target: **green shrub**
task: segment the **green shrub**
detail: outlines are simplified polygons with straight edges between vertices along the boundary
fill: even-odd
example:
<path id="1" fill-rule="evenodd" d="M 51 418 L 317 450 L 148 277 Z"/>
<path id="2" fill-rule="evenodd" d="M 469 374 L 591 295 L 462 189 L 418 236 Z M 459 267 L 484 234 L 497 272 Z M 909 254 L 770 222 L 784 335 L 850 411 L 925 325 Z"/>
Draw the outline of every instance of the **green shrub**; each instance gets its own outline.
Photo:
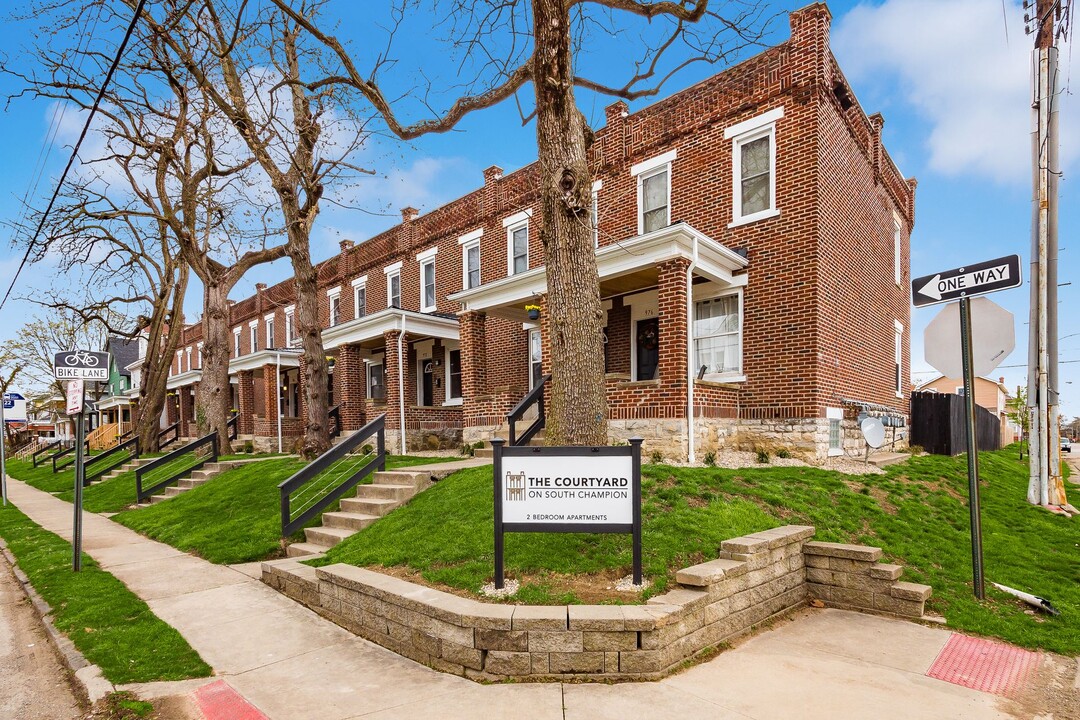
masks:
<path id="1" fill-rule="evenodd" d="M 769 451 L 762 449 L 758 449 L 756 452 L 756 459 L 758 463 L 763 464 L 768 464 L 770 461 Z"/>
<path id="2" fill-rule="evenodd" d="M 716 452 L 710 451 L 705 454 L 703 461 L 705 465 L 710 467 L 715 466 L 716 462 Z"/>
<path id="3" fill-rule="evenodd" d="M 778 458 L 786 459 L 791 457 L 791 453 L 785 448 L 780 448 L 776 453 Z"/>
<path id="4" fill-rule="evenodd" d="M 664 458 L 663 454 L 658 450 L 653 450 L 650 455 L 650 462 L 653 464 L 659 464 L 663 462 Z"/>

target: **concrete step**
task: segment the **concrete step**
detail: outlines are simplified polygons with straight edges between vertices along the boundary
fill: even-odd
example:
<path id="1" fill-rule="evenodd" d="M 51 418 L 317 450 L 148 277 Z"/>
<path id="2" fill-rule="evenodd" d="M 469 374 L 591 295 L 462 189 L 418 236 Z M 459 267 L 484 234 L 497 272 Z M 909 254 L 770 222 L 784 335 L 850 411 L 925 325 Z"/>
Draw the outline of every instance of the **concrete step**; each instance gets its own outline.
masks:
<path id="1" fill-rule="evenodd" d="M 417 488 L 421 487 L 430 480 L 430 473 L 422 472 L 396 471 L 379 471 L 372 474 L 372 483 L 380 485 L 399 485 Z"/>
<path id="2" fill-rule="evenodd" d="M 287 557 L 291 558 L 321 555 L 327 550 L 326 546 L 305 542 L 303 543 L 294 543 L 289 545 L 286 550 Z"/>
<path id="3" fill-rule="evenodd" d="M 911 456 L 909 453 L 877 453 L 870 456 L 868 460 L 870 464 L 880 467 L 906 462 Z"/>
<path id="4" fill-rule="evenodd" d="M 306 528 L 304 532 L 307 540 L 309 543 L 326 547 L 332 547 L 354 534 L 356 531 L 349 528 L 344 528 L 323 526 Z"/>
<path id="5" fill-rule="evenodd" d="M 206 483 L 207 479 L 195 478 L 193 477 L 189 479 L 182 479 L 177 482 L 177 487 L 184 490 L 192 489 Z"/>
<path id="6" fill-rule="evenodd" d="M 160 494 L 158 495 L 152 495 L 150 499 L 150 503 L 151 505 L 166 501 L 172 497 L 171 495 L 166 495 Z"/>
<path id="7" fill-rule="evenodd" d="M 410 498 L 415 494 L 416 488 L 411 485 L 383 484 L 378 483 L 376 484 L 359 485 L 356 490 L 356 497 L 364 499 L 384 499 L 400 501 L 404 501 Z"/>
<path id="8" fill-rule="evenodd" d="M 171 486 L 164 488 L 161 494 L 170 497 L 174 497 L 184 492 L 189 488 L 184 488 L 176 486 Z"/>
<path id="9" fill-rule="evenodd" d="M 192 471 L 191 476 L 192 479 L 203 480 L 208 480 L 216 476 L 220 472 L 215 470 L 209 470 L 204 467 L 203 469 Z"/>
<path id="10" fill-rule="evenodd" d="M 402 503 L 394 500 L 378 499 L 344 498 L 340 502 L 342 512 L 357 513 L 379 517 L 383 517 Z"/>
<path id="11" fill-rule="evenodd" d="M 379 519 L 378 516 L 351 512 L 325 512 L 322 517 L 323 526 L 338 528 L 354 530 L 354 531 L 364 529 Z"/>
<path id="12" fill-rule="evenodd" d="M 483 458 L 490 459 L 494 457 L 494 452 L 493 448 L 489 447 L 482 447 L 474 450 L 474 457 L 479 458 Z"/>

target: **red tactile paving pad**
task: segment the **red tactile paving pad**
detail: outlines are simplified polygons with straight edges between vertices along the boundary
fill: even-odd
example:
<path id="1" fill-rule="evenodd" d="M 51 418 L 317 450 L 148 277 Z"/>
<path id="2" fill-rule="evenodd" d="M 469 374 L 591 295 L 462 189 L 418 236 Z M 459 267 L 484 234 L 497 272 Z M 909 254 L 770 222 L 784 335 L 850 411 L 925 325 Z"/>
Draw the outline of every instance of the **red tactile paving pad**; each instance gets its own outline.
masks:
<path id="1" fill-rule="evenodd" d="M 954 633 L 944 647 L 926 674 L 931 677 L 980 691 L 1011 697 L 1024 686 L 1031 674 L 1037 667 L 1040 657 L 1038 653 L 1020 649 L 1003 643 L 970 637 Z"/>
<path id="2" fill-rule="evenodd" d="M 194 698 L 205 720 L 267 720 L 266 716 L 249 703 L 245 699 L 223 680 L 202 686 L 194 692 Z"/>

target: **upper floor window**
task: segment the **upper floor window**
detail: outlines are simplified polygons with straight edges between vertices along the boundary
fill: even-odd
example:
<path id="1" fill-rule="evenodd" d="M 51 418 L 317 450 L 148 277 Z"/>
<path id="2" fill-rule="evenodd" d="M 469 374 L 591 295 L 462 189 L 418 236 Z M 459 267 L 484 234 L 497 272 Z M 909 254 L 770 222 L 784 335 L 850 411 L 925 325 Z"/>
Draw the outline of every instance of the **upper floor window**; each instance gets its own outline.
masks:
<path id="1" fill-rule="evenodd" d="M 340 319 L 339 315 L 340 311 L 340 297 L 341 287 L 336 287 L 327 291 L 328 303 L 328 327 L 334 327 L 339 323 Z"/>
<path id="2" fill-rule="evenodd" d="M 203 343 L 199 342 L 196 347 L 197 349 L 197 368 L 202 370 L 203 358 L 202 351 L 203 347 Z"/>
<path id="3" fill-rule="evenodd" d="M 672 150 L 663 154 L 632 166 L 631 172 L 637 179 L 638 211 L 638 233 L 642 234 L 654 231 L 670 225 L 671 186 L 670 182 L 672 161 L 677 158 L 677 150 Z"/>
<path id="4" fill-rule="evenodd" d="M 266 332 L 266 343 L 265 347 L 268 349 L 275 349 L 275 334 L 274 330 L 275 320 L 274 315 L 268 315 L 264 317 Z"/>
<path id="5" fill-rule="evenodd" d="M 902 241 L 902 227 L 898 218 L 894 217 L 893 232 L 894 277 L 895 282 L 898 286 L 902 285 L 903 276 L 902 267 L 901 247 Z"/>
<path id="6" fill-rule="evenodd" d="M 233 330 L 234 340 L 233 344 L 234 356 L 236 358 L 240 357 L 241 353 L 241 329 L 238 327 Z"/>
<path id="7" fill-rule="evenodd" d="M 458 241 L 462 248 L 462 267 L 463 271 L 462 284 L 462 289 L 469 289 L 477 287 L 481 284 L 480 263 L 480 242 L 483 232 L 482 228 L 459 237 Z"/>
<path id="8" fill-rule="evenodd" d="M 421 253 L 416 256 L 420 264 L 420 312 L 430 312 L 436 310 L 436 286 L 435 257 L 437 253 L 437 246 Z"/>
<path id="9" fill-rule="evenodd" d="M 894 354 L 895 372 L 895 393 L 898 398 L 903 398 L 902 371 L 903 333 L 903 325 L 898 321 L 894 321 L 894 342 L 895 350 Z"/>
<path id="10" fill-rule="evenodd" d="M 598 180 L 592 183 L 590 216 L 591 220 L 594 248 L 599 248 L 599 225 L 598 196 L 599 192 L 602 187 L 602 181 Z"/>
<path id="11" fill-rule="evenodd" d="M 515 214 L 503 220 L 503 224 L 507 231 L 507 275 L 513 275 L 526 271 L 529 267 L 528 256 L 529 234 L 529 219 L 533 212 L 529 209 Z"/>
<path id="12" fill-rule="evenodd" d="M 185 350 L 187 368 L 187 372 L 192 370 L 191 358 L 192 356 L 192 349 L 189 345 Z"/>
<path id="13" fill-rule="evenodd" d="M 693 332 L 695 365 L 696 372 L 700 372 L 700 368 L 704 367 L 704 376 L 741 374 L 741 334 L 740 295 L 736 293 L 696 302 Z"/>
<path id="14" fill-rule="evenodd" d="M 179 374 L 183 372 L 183 350 L 176 350 L 176 370 L 174 374 Z"/>
<path id="15" fill-rule="evenodd" d="M 295 306 L 289 306 L 284 309 L 285 323 L 285 337 L 286 347 L 292 347 L 296 338 L 296 329 L 294 317 Z"/>
<path id="16" fill-rule="evenodd" d="M 365 275 L 352 281 L 354 306 L 354 318 L 358 319 L 366 315 L 366 286 L 367 276 Z"/>
<path id="17" fill-rule="evenodd" d="M 249 327 L 250 352 L 254 353 L 258 351 L 258 325 L 257 320 L 249 322 Z"/>
<path id="18" fill-rule="evenodd" d="M 725 129 L 725 139 L 733 140 L 733 202 L 732 225 L 738 225 L 778 215 L 775 193 L 775 167 L 776 155 L 775 122 L 783 117 L 784 109 L 779 107 Z"/>

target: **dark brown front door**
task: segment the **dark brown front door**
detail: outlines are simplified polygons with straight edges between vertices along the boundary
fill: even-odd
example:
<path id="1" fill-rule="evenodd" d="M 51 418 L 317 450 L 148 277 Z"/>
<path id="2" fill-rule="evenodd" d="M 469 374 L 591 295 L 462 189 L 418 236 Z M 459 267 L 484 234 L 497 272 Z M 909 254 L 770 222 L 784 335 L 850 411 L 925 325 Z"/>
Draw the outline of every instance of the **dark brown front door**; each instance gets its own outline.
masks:
<path id="1" fill-rule="evenodd" d="M 655 376 L 659 360 L 658 339 L 659 324 L 657 318 L 643 320 L 639 320 L 636 325 L 636 355 L 637 359 L 635 380 L 652 380 Z"/>

